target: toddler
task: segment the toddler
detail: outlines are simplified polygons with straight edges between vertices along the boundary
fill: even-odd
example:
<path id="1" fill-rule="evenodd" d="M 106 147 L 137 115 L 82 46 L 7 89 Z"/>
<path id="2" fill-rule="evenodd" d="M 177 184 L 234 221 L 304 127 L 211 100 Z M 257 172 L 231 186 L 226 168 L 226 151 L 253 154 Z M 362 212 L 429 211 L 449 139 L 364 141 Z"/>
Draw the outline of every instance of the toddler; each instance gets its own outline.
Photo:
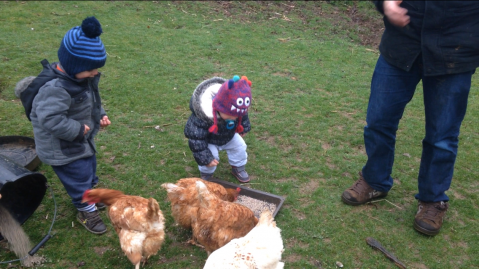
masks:
<path id="1" fill-rule="evenodd" d="M 185 136 L 189 139 L 189 146 L 198 165 L 201 178 L 205 180 L 212 179 L 213 174 L 219 162 L 219 151 L 225 150 L 227 154 L 229 163 L 232 168 L 232 173 L 240 182 L 245 183 L 250 181 L 250 177 L 246 171 L 245 167 L 247 160 L 246 144 L 243 137 L 251 128 L 248 116 L 248 110 L 251 105 L 251 83 L 246 76 L 234 76 L 233 79 L 227 80 L 219 77 L 215 77 L 204 81 L 197 86 L 190 101 L 190 109 L 192 113 L 187 122 L 184 131 Z"/>

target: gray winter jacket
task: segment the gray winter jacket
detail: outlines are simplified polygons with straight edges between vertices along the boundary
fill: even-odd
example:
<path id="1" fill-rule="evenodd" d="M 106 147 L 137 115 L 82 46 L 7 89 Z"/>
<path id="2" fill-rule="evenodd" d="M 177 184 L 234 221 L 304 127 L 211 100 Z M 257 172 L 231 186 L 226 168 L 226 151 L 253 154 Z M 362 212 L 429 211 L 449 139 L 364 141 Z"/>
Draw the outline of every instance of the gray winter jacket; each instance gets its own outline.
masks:
<path id="1" fill-rule="evenodd" d="M 96 152 L 95 148 L 94 137 L 98 132 L 100 128 L 100 118 L 106 114 L 101 105 L 101 101 L 98 89 L 98 85 L 100 78 L 100 74 L 92 78 L 80 79 L 75 79 L 56 69 L 57 63 L 53 63 L 52 66 L 60 77 L 52 80 L 48 82 L 40 89 L 33 102 L 32 111 L 30 115 L 33 128 L 36 147 L 36 151 L 41 161 L 49 165 L 64 165 L 76 160 L 92 156 Z M 90 131 L 85 135 L 83 135 L 85 124 L 90 127 Z"/>
<path id="2" fill-rule="evenodd" d="M 215 77 L 204 81 L 197 86 L 190 100 L 190 109 L 192 113 L 187 122 L 184 129 L 184 133 L 189 141 L 189 146 L 197 163 L 203 166 L 209 164 L 214 158 L 212 153 L 208 148 L 208 144 L 212 144 L 221 146 L 229 142 L 235 134 L 235 128 L 228 130 L 226 127 L 225 121 L 220 117 L 218 117 L 218 130 L 217 134 L 210 133 L 208 130 L 213 124 L 212 109 L 212 98 L 217 92 L 219 88 L 226 80 L 225 78 Z M 242 125 L 245 133 L 249 132 L 251 128 L 248 115 L 247 114 L 242 117 Z M 238 120 L 236 120 L 236 125 L 238 124 Z"/>

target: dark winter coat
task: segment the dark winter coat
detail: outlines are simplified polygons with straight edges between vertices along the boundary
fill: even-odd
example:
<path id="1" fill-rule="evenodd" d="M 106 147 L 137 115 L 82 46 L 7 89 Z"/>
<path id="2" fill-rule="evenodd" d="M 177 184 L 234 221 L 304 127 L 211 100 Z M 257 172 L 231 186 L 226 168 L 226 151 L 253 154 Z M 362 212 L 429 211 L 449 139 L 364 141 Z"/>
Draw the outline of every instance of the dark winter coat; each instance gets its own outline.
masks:
<path id="1" fill-rule="evenodd" d="M 32 110 L 30 115 L 33 128 L 36 147 L 36 151 L 41 161 L 50 165 L 63 165 L 82 158 L 89 157 L 96 153 L 95 146 L 94 137 L 98 132 L 100 128 L 100 118 L 106 114 L 101 105 L 101 101 L 98 89 L 98 85 L 100 78 L 100 74 L 92 78 L 79 79 L 75 79 L 56 69 L 57 63 L 53 63 L 52 67 L 60 78 L 56 78 L 48 82 L 40 89 L 33 102 Z M 83 133 L 85 124 L 90 127 L 90 130 L 84 137 Z"/>
<path id="2" fill-rule="evenodd" d="M 425 76 L 432 76 L 461 73 L 473 70 L 479 66 L 479 1 L 402 1 L 400 6 L 407 9 L 410 17 L 410 23 L 403 28 L 392 25 L 384 15 L 384 21 L 385 28 L 379 48 L 381 54 L 388 63 L 404 70 L 409 71 L 417 57 L 422 53 L 422 62 Z M 383 1 L 374 1 L 377 10 L 384 14 Z"/>
<path id="3" fill-rule="evenodd" d="M 212 115 L 212 106 L 202 106 L 201 101 L 201 97 L 204 93 L 211 94 L 208 90 L 209 89 L 221 86 L 226 80 L 225 78 L 214 77 L 203 82 L 196 88 L 190 100 L 190 109 L 192 112 L 184 128 L 184 134 L 188 139 L 189 146 L 197 163 L 202 166 L 209 164 L 214 158 L 211 152 L 208 148 L 208 144 L 212 144 L 220 146 L 224 145 L 230 141 L 235 134 L 235 128 L 228 130 L 224 120 L 218 116 L 218 130 L 217 134 L 210 133 L 208 130 L 213 124 L 213 118 L 206 115 Z M 245 133 L 249 132 L 251 128 L 248 115 L 247 114 L 242 117 L 242 125 Z M 236 127 L 238 123 L 238 120 L 236 120 Z"/>

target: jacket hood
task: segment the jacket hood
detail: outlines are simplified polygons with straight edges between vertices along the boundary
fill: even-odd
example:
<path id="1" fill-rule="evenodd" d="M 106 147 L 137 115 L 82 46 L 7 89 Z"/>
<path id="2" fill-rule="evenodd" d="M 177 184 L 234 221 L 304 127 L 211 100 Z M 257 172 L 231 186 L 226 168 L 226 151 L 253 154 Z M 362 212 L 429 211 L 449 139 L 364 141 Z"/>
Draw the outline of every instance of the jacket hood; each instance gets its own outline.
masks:
<path id="1" fill-rule="evenodd" d="M 24 78 L 17 82 L 17 83 L 14 90 L 16 98 L 20 98 L 21 97 L 21 93 L 26 90 L 31 83 L 37 77 L 35 76 L 29 76 Z M 56 63 L 51 63 L 50 65 L 54 72 L 59 75 L 63 78 L 67 80 L 70 80 L 78 83 L 84 80 L 85 79 L 76 79 L 71 77 L 67 74 L 57 69 L 57 64 L 61 68 L 62 68 L 60 63 L 58 62 L 54 62 Z"/>
<path id="2" fill-rule="evenodd" d="M 213 123 L 213 98 L 218 92 L 222 84 L 228 80 L 220 77 L 214 77 L 201 82 L 195 89 L 191 98 L 190 104 L 190 108 L 194 114 L 195 113 L 197 117 L 203 120 Z"/>

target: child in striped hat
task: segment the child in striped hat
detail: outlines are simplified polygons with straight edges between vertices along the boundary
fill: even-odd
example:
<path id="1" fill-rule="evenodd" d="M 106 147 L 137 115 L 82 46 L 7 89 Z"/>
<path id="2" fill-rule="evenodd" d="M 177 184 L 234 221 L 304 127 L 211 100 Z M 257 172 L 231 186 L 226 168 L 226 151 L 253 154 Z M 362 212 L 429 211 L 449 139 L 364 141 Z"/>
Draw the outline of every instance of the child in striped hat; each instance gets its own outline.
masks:
<path id="1" fill-rule="evenodd" d="M 236 76 L 228 80 L 219 77 L 215 77 L 204 81 L 197 86 L 190 101 L 190 109 L 192 113 L 187 122 L 184 131 L 185 136 L 189 139 L 189 145 L 195 159 L 198 164 L 201 178 L 207 180 L 212 179 L 214 171 L 219 163 L 219 151 L 225 150 L 228 156 L 229 163 L 232 167 L 231 173 L 241 182 L 244 183 L 249 182 L 250 179 L 245 167 L 247 160 L 246 144 L 242 137 L 251 130 L 248 114 L 252 99 L 251 92 L 251 83 L 246 76 L 241 77 Z"/>
<path id="2" fill-rule="evenodd" d="M 27 87 L 37 87 L 37 93 L 33 100 L 30 116 L 33 128 L 37 154 L 42 162 L 51 166 L 64 186 L 78 212 L 77 219 L 87 230 L 95 234 L 101 234 L 106 232 L 106 227 L 98 213 L 98 209 L 105 207 L 101 204 L 91 205 L 81 202 L 83 193 L 98 184 L 95 142 L 94 137 L 99 131 L 100 127 L 106 127 L 111 123 L 102 106 L 98 87 L 100 76 L 98 69 L 105 65 L 107 55 L 103 44 L 99 36 L 102 32 L 101 25 L 95 17 L 88 17 L 83 21 L 81 26 L 72 27 L 65 35 L 58 51 L 59 62 L 49 64 L 47 60 L 42 61 L 45 70 L 37 77 L 44 80 L 33 80 Z M 46 74 L 52 78 L 45 79 Z"/>

